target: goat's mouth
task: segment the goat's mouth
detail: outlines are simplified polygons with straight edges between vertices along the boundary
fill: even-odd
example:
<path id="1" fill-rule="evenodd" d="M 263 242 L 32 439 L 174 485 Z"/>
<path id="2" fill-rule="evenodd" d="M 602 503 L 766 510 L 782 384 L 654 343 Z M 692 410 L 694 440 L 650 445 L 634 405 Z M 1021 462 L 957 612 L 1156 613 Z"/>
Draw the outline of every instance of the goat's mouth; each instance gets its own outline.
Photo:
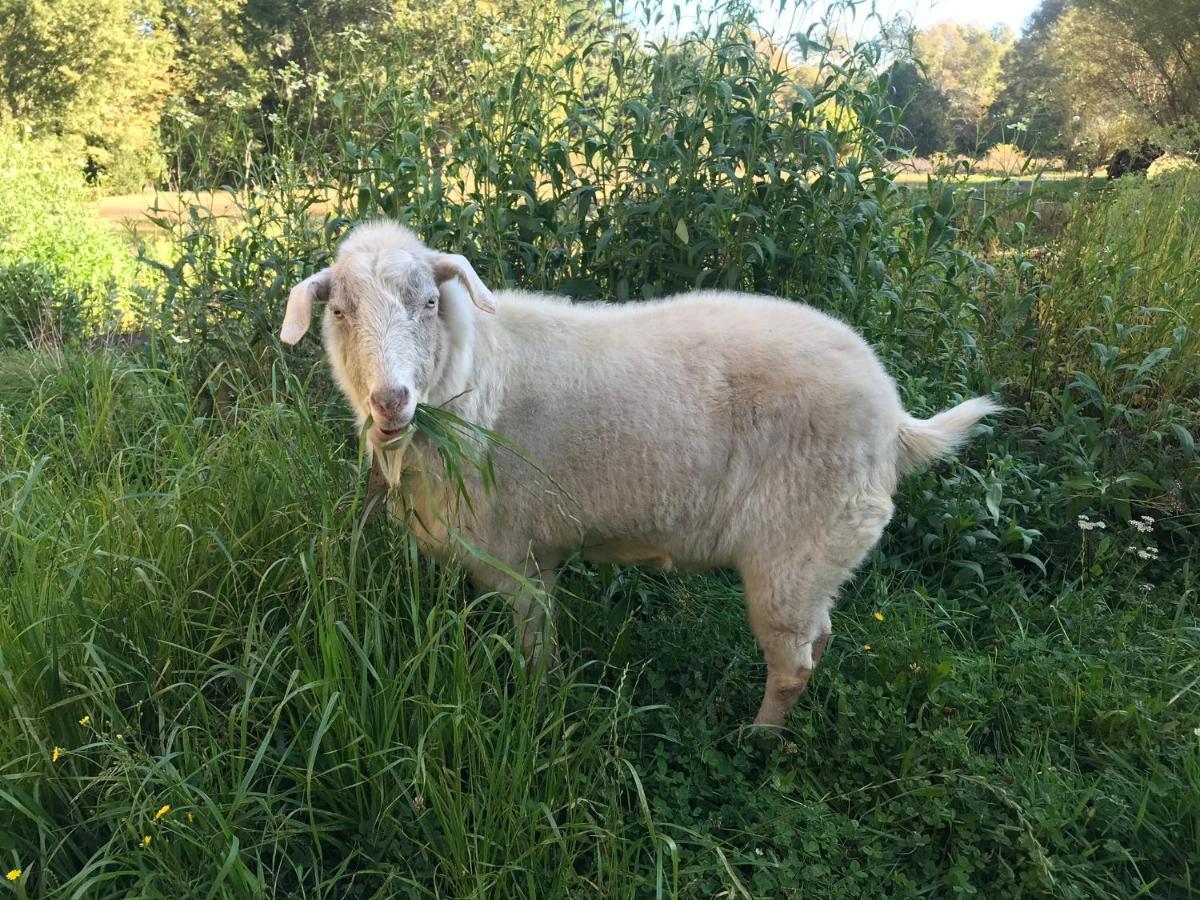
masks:
<path id="1" fill-rule="evenodd" d="M 390 427 L 386 428 L 379 425 L 373 425 L 369 432 L 369 436 L 373 443 L 380 446 L 385 446 L 405 436 L 410 429 L 411 419 L 398 427 Z"/>

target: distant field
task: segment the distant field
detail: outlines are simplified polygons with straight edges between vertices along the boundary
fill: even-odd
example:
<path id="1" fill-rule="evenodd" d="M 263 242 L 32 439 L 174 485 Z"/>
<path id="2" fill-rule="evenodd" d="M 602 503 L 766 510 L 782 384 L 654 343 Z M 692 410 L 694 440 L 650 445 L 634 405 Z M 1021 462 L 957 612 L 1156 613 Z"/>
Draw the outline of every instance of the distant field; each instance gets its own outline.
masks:
<path id="1" fill-rule="evenodd" d="M 106 196 L 91 202 L 90 207 L 111 229 L 143 235 L 151 234 L 160 227 L 152 220 L 180 221 L 190 207 L 197 207 L 211 215 L 241 220 L 242 214 L 236 196 L 227 191 L 176 192 L 147 190 L 140 193 Z M 981 188 L 1002 187 L 1013 190 L 1034 191 L 1043 199 L 1066 200 L 1074 190 L 1086 187 L 1090 190 L 1098 190 L 1105 182 L 1103 177 L 1086 177 L 1083 173 L 1055 171 L 1033 176 L 1002 176 L 974 173 L 941 180 L 958 184 L 967 184 Z M 902 172 L 895 175 L 896 182 L 903 185 L 925 185 L 930 176 L 924 173 Z M 326 208 L 323 203 L 312 208 L 318 212 Z"/>
<path id="2" fill-rule="evenodd" d="M 112 229 L 127 233 L 131 228 L 138 236 L 151 234 L 160 227 L 154 219 L 177 222 L 184 218 L 190 208 L 197 208 L 204 214 L 238 220 L 244 218 L 236 195 L 227 191 L 173 192 L 148 190 L 143 192 L 102 197 L 92 202 L 89 207 Z M 311 208 L 318 213 L 325 208 L 322 203 Z"/>
<path id="3" fill-rule="evenodd" d="M 941 179 L 958 183 L 981 184 L 1013 184 L 1027 187 L 1034 183 L 1082 181 L 1088 180 L 1085 173 L 1077 171 L 1049 171 L 1041 173 L 1016 174 L 1009 176 L 981 173 L 959 174 Z M 895 181 L 902 184 L 924 184 L 931 177 L 930 173 L 924 173 L 908 171 L 902 171 L 895 174 Z"/>
<path id="4" fill-rule="evenodd" d="M 215 215 L 240 217 L 235 198 L 227 192 L 209 192 L 183 193 L 159 191 L 146 191 L 141 193 L 107 196 L 93 202 L 91 207 L 107 225 L 117 230 L 135 229 L 139 233 L 151 232 L 159 227 L 152 221 L 152 217 L 180 219 L 192 205 L 208 209 Z"/>

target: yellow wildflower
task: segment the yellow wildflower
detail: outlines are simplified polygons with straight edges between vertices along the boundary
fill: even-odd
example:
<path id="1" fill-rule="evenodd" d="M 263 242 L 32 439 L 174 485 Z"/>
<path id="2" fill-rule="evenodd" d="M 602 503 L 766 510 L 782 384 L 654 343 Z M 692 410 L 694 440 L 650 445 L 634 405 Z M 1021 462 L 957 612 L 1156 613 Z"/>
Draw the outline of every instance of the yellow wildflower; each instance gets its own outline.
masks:
<path id="1" fill-rule="evenodd" d="M 874 617 L 877 621 L 882 622 L 886 619 L 884 615 L 881 611 L 877 611 L 874 613 Z"/>
<path id="2" fill-rule="evenodd" d="M 190 811 L 186 815 L 186 819 L 188 823 L 192 823 L 193 821 L 193 815 Z"/>
<path id="3" fill-rule="evenodd" d="M 140 842 L 139 846 L 143 849 L 149 848 L 152 842 L 152 837 L 149 835 L 144 835 Z"/>
<path id="4" fill-rule="evenodd" d="M 123 733 L 116 733 L 115 737 L 118 742 L 124 742 L 124 737 Z"/>
<path id="5" fill-rule="evenodd" d="M 864 652 L 870 652 L 871 650 L 871 645 L 869 644 L 864 644 L 863 647 Z"/>
<path id="6" fill-rule="evenodd" d="M 6 877 L 8 881 L 13 882 L 17 881 L 24 874 L 20 868 L 13 868 L 7 872 Z"/>
<path id="7" fill-rule="evenodd" d="M 167 814 L 170 811 L 171 807 L 169 804 L 165 804 L 154 814 L 154 820 L 157 821 Z"/>
<path id="8" fill-rule="evenodd" d="M 84 715 L 79 721 L 80 726 L 85 727 L 89 726 L 91 722 L 90 715 Z"/>
<path id="9" fill-rule="evenodd" d="M 55 746 L 52 751 L 51 757 L 53 762 L 57 762 L 63 754 L 64 752 L 61 747 Z"/>

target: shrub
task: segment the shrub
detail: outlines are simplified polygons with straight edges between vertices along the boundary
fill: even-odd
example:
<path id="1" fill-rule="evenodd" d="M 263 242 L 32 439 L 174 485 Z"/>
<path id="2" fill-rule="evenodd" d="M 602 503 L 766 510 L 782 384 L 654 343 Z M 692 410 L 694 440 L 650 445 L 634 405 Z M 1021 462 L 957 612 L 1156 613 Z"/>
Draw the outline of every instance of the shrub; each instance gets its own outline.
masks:
<path id="1" fill-rule="evenodd" d="M 1154 180 L 1165 174 L 1182 170 L 1190 170 L 1194 171 L 1200 168 L 1194 159 L 1181 155 L 1165 154 L 1152 161 L 1146 173 L 1149 180 Z"/>
<path id="2" fill-rule="evenodd" d="M 58 346 L 80 332 L 81 310 L 88 305 L 86 295 L 71 287 L 69 277 L 50 267 L 35 263 L 0 266 L 0 347 Z"/>
<path id="3" fill-rule="evenodd" d="M 975 169 L 993 175 L 1010 176 L 1020 174 L 1025 171 L 1030 163 L 1029 157 L 1018 146 L 1011 144 L 1003 143 L 992 146 L 976 164 Z"/>
<path id="4" fill-rule="evenodd" d="M 886 101 L 873 71 L 874 47 L 863 43 L 836 59 L 813 50 L 815 92 L 801 87 L 759 47 L 757 34 L 736 4 L 733 19 L 656 47 L 625 29 L 598 43 L 585 31 L 544 53 L 534 32 L 515 72 L 497 68 L 486 55 L 457 74 L 471 107 L 460 133 L 448 137 L 432 124 L 427 86 L 378 79 L 373 65 L 330 89 L 334 109 L 353 109 L 359 125 L 330 151 L 328 131 L 312 144 L 307 123 L 294 128 L 281 117 L 272 141 L 278 155 L 251 172 L 252 187 L 241 195 L 239 228 L 199 211 L 175 230 L 179 251 L 165 269 L 158 320 L 188 351 L 188 363 L 203 376 L 221 364 L 268 377 L 276 361 L 274 331 L 289 286 L 325 259 L 352 221 L 382 215 L 410 224 L 433 245 L 469 254 L 485 280 L 590 299 L 635 300 L 691 288 L 726 287 L 797 297 L 849 320 L 898 357 L 937 344 L 947 349 L 946 392 L 961 392 L 977 357 L 966 340 L 971 309 L 942 290 L 971 264 L 954 246 L 953 191 L 910 194 L 895 187 L 887 170 L 888 136 L 874 129 Z"/>
<path id="5" fill-rule="evenodd" d="M 62 322 L 76 328 L 104 329 L 118 327 L 125 318 L 132 287 L 138 275 L 135 260 L 128 246 L 86 208 L 87 194 L 79 159 L 74 158 L 70 144 L 47 140 L 27 140 L 12 127 L 0 130 L 0 221 L 0 265 L 12 283 L 0 286 L 6 297 L 15 297 L 18 292 L 32 286 L 40 299 L 55 298 L 50 305 L 62 307 L 63 298 L 73 298 L 78 308 Z"/>

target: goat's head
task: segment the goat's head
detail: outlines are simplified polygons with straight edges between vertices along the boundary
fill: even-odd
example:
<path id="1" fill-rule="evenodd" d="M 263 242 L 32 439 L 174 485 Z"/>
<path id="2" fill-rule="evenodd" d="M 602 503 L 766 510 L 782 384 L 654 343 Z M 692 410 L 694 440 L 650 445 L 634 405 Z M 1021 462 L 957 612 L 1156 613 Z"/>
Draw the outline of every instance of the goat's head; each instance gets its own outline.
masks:
<path id="1" fill-rule="evenodd" d="M 411 422 L 418 402 L 425 402 L 446 363 L 446 349 L 455 337 L 447 331 L 467 327 L 472 314 L 466 297 L 484 312 L 495 312 L 495 298 L 464 257 L 429 250 L 408 230 L 389 222 L 375 222 L 357 226 L 341 243 L 333 264 L 301 282 L 290 292 L 280 339 L 288 345 L 297 343 L 309 329 L 313 301 L 324 302 L 323 335 L 325 348 L 340 388 L 363 424 L 368 417 L 374 422 L 368 436 L 379 447 L 396 438 Z"/>

